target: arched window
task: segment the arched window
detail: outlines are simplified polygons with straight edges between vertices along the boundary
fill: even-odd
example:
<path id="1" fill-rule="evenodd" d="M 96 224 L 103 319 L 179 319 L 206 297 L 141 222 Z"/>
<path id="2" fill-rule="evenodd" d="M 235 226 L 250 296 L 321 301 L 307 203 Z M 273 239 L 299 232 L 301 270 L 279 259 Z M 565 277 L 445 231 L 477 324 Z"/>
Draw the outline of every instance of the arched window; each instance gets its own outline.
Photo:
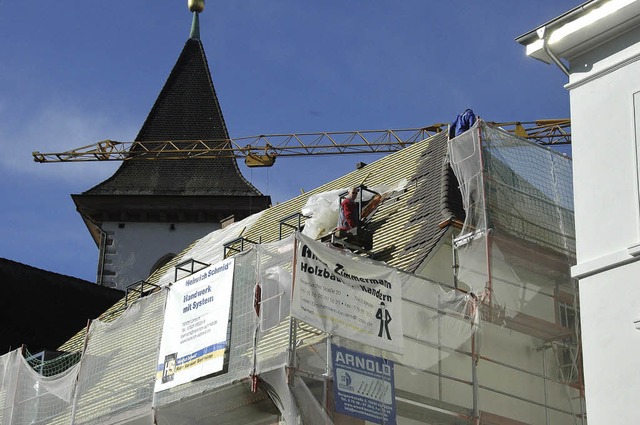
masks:
<path id="1" fill-rule="evenodd" d="M 177 255 L 173 253 L 168 253 L 163 256 L 154 263 L 150 270 L 149 275 L 153 274 L 155 271 L 159 269 L 165 265 L 172 259 Z"/>

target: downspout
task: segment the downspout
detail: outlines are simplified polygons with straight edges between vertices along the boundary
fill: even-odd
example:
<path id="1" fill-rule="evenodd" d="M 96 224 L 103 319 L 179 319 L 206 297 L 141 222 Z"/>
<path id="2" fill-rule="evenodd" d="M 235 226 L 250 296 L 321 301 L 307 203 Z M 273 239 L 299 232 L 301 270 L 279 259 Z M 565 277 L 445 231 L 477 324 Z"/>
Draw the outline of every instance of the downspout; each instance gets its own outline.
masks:
<path id="1" fill-rule="evenodd" d="M 104 279 L 105 265 L 106 255 L 108 240 L 108 235 L 106 231 L 97 223 L 88 216 L 78 210 L 82 218 L 90 232 L 92 233 L 90 225 L 93 225 L 100 235 L 100 240 L 98 244 L 99 251 L 98 256 L 98 263 L 96 273 L 96 284 L 104 287 Z"/>
<path id="2" fill-rule="evenodd" d="M 106 254 L 107 240 L 108 236 L 106 232 L 102 228 L 97 226 L 101 236 L 100 240 L 99 255 L 99 261 L 97 277 L 97 284 L 103 287 L 104 281 L 104 277 Z"/>
<path id="3" fill-rule="evenodd" d="M 545 52 L 567 77 L 570 77 L 570 73 L 567 67 L 557 56 L 550 48 L 548 44 L 548 38 L 546 34 L 546 27 L 542 27 L 537 30 L 537 34 L 542 41 L 542 47 Z"/>

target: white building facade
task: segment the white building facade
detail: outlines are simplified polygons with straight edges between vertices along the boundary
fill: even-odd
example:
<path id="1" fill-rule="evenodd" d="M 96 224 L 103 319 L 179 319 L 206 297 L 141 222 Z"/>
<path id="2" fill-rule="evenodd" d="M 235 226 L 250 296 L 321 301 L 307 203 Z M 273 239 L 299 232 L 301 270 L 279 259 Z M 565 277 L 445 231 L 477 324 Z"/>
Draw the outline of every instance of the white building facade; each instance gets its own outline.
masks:
<path id="1" fill-rule="evenodd" d="M 566 87 L 570 94 L 577 263 L 572 269 L 572 277 L 579 279 L 584 372 L 587 414 L 590 423 L 636 423 L 640 417 L 634 398 L 640 389 L 640 375 L 633 359 L 640 348 L 640 333 L 636 323 L 640 318 L 640 287 L 636 282 L 640 273 L 640 171 L 640 1 L 624 0 L 587 2 L 517 39 L 527 49 L 527 54 L 548 63 L 555 63 L 570 78 Z"/>

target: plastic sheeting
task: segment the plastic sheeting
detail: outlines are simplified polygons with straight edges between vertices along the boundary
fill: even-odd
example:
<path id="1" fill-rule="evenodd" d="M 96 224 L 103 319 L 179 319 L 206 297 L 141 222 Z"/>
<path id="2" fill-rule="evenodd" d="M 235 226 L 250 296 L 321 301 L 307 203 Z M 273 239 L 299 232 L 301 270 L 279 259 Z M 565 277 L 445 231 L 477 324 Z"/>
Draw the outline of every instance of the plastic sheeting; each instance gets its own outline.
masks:
<path id="1" fill-rule="evenodd" d="M 460 152 L 450 152 L 465 198 L 468 219 L 460 237 L 455 242 L 459 268 L 458 284 L 472 289 L 466 293 L 431 280 L 398 271 L 402 284 L 404 354 L 396 354 L 324 333 L 289 316 L 294 238 L 257 246 L 236 256 L 228 354 L 224 372 L 153 394 L 166 288 L 133 304 L 122 317 L 111 323 L 94 322 L 89 331 L 86 347 L 79 365 L 63 374 L 46 379 L 32 372 L 23 371 L 25 364 L 18 352 L 0 357 L 0 424 L 45 423 L 112 423 L 152 415 L 153 409 L 170 417 L 170 409 L 182 402 L 197 403 L 203 394 L 222 392 L 240 382 L 249 382 L 255 377 L 259 391 L 265 391 L 277 406 L 285 423 L 331 424 L 333 412 L 331 343 L 394 362 L 397 411 L 411 412 L 419 422 L 437 421 L 443 406 L 456 405 L 469 412 L 478 398 L 478 389 L 473 386 L 478 347 L 477 331 L 487 322 L 516 327 L 519 314 L 541 317 L 554 312 L 540 308 L 540 297 L 552 296 L 555 288 L 567 286 L 563 274 L 566 261 L 559 261 L 555 268 L 542 261 L 544 271 L 523 263 L 521 249 L 537 240 L 537 228 L 524 226 L 530 221 L 545 223 L 564 219 L 569 208 L 562 195 L 539 188 L 526 170 L 521 172 L 522 181 L 515 194 L 533 190 L 537 204 L 542 199 L 559 206 L 553 220 L 546 220 L 551 213 L 531 212 L 531 204 L 512 196 L 511 206 L 522 227 L 497 226 L 507 218 L 491 212 L 493 199 L 486 193 L 499 185 L 486 185 L 487 171 L 477 165 L 483 163 L 478 127 L 451 142 L 460 144 Z M 211 264 L 222 259 L 224 243 L 241 235 L 244 228 L 255 222 L 257 215 L 210 234 L 193 245 L 183 257 Z M 517 371 L 521 402 L 538 410 L 531 417 L 549 414 L 538 394 L 552 385 L 538 374 L 525 372 L 530 364 L 509 369 Z M 572 247 L 571 233 L 558 237 L 573 224 L 566 221 L 546 230 L 544 253 L 551 259 L 570 259 Z M 479 370 L 484 389 L 493 385 L 504 394 L 514 389 L 500 386 L 499 378 L 504 371 L 494 367 Z M 558 402 L 563 387 L 548 388 L 555 415 L 567 418 L 568 405 Z M 516 175 L 507 173 L 508 158 L 502 158 L 488 171 L 515 179 Z M 166 270 L 159 283 L 170 284 L 174 278 L 174 270 Z M 510 351 L 507 339 L 486 349 Z M 374 262 L 366 258 L 345 253 L 345 261 Z M 525 242 L 516 249 L 510 244 L 514 239 Z M 35 410 L 33 400 L 43 401 L 37 405 L 51 408 Z M 564 169 L 558 165 L 553 174 L 561 177 Z M 427 400 L 435 400 L 436 408 L 429 410 Z M 550 362 L 550 355 L 541 353 L 541 360 Z M 519 155 L 530 147 L 512 149 Z M 255 309 L 259 287 L 259 313 Z M 538 395 L 527 394 L 528 387 Z M 492 400 L 487 389 L 485 399 Z M 459 142 L 468 136 L 469 143 Z"/>
<path id="2" fill-rule="evenodd" d="M 556 286 L 564 286 L 566 291 L 575 292 L 568 271 L 575 254 L 571 160 L 560 154 L 509 134 L 479 120 L 470 130 L 450 141 L 449 150 L 451 165 L 459 181 L 466 215 L 463 229 L 454 241 L 459 267 L 457 278 L 462 287 L 467 286 L 473 294 L 493 308 L 491 312 L 499 322 L 503 316 L 513 316 L 519 312 L 532 313 L 537 307 L 529 305 L 542 295 L 552 296 Z"/>
<path id="3" fill-rule="evenodd" d="M 45 377 L 38 374 L 26 361 L 22 355 L 21 350 L 15 350 L 0 357 L 0 424 L 7 424 L 60 423 L 70 423 L 71 409 L 79 366 L 77 365 L 55 376 Z"/>
<path id="4" fill-rule="evenodd" d="M 448 150 L 451 166 L 459 182 L 466 216 L 463 228 L 453 241 L 457 287 L 469 293 L 480 313 L 479 333 L 475 335 L 474 356 L 484 359 L 477 364 L 475 382 L 492 382 L 495 393 L 489 396 L 485 390 L 484 408 L 499 412 L 509 412 L 514 398 L 520 399 L 521 409 L 511 411 L 508 417 L 534 423 L 578 423 L 583 407 L 580 395 L 579 351 L 580 341 L 577 287 L 569 272 L 575 257 L 575 246 L 571 159 L 559 153 L 515 136 L 478 120 L 470 130 L 449 141 Z M 507 356 L 506 348 L 527 347 L 517 356 Z M 478 391 L 474 404 L 483 409 L 482 391 Z M 573 372 L 565 373 L 567 361 Z M 562 317 L 572 317 L 576 320 L 567 320 Z"/>
<path id="5" fill-rule="evenodd" d="M 339 196 L 347 191 L 347 188 L 324 192 L 310 196 L 301 212 L 303 216 L 308 217 L 306 221 L 302 233 L 310 237 L 315 239 L 330 233 L 336 226 L 339 214 Z"/>
<path id="6" fill-rule="evenodd" d="M 160 322 L 164 305 L 164 292 L 151 297 L 144 298 L 131 305 L 123 315 L 111 324 L 95 320 L 90 327 L 85 350 L 78 364 L 55 376 L 46 377 L 39 374 L 26 362 L 20 351 L 13 351 L 0 358 L 1 387 L 0 392 L 0 424 L 13 425 L 38 423 L 59 424 L 112 423 L 126 418 L 147 417 L 147 423 L 151 423 L 152 396 L 159 339 Z"/>
<path id="7" fill-rule="evenodd" d="M 261 288 L 260 327 L 260 331 L 265 332 L 275 327 L 289 316 L 291 296 L 293 245 L 293 235 L 283 240 L 268 244 L 262 244 L 256 247 L 258 258 L 258 283 Z"/>
<path id="8" fill-rule="evenodd" d="M 302 233 L 310 238 L 317 239 L 329 234 L 335 229 L 338 221 L 340 205 L 339 198 L 341 194 L 345 194 L 349 188 L 335 190 L 319 193 L 309 197 L 305 205 L 301 210 L 301 214 L 307 218 Z M 380 194 L 384 200 L 403 190 L 407 184 L 406 178 L 397 183 L 393 188 L 388 185 L 378 185 L 366 188 L 369 190 L 360 192 L 358 199 L 366 203 L 373 197 L 373 192 Z"/>
<path id="9" fill-rule="evenodd" d="M 283 417 L 289 423 L 296 423 L 298 417 L 306 418 L 304 423 L 330 423 L 326 412 L 331 376 L 327 335 L 289 317 L 292 260 L 294 237 L 261 246 L 236 256 L 230 339 L 230 350 L 225 373 L 153 394 L 166 289 L 143 298 L 131 305 L 121 317 L 110 323 L 95 321 L 90 326 L 83 355 L 76 366 L 55 377 L 42 377 L 32 370 L 18 351 L 0 358 L 3 387 L 0 412 L 1 424 L 33 423 L 46 417 L 48 423 L 80 424 L 89 423 L 109 423 L 146 417 L 151 418 L 152 406 L 160 410 L 175 403 L 256 375 L 276 391 Z M 405 338 L 436 344 L 446 343 L 454 350 L 468 340 L 477 322 L 465 296 L 444 289 L 435 283 L 402 273 L 404 302 L 409 306 L 403 320 L 406 324 Z M 342 343 L 352 348 L 378 355 L 415 368 L 428 369 L 444 358 L 413 351 L 403 356 L 393 354 L 342 339 Z M 256 285 L 262 287 L 260 315 L 256 313 L 254 302 Z M 288 377 L 286 367 L 292 367 L 302 375 Z M 366 259 L 346 254 L 345 259 L 372 262 Z"/>

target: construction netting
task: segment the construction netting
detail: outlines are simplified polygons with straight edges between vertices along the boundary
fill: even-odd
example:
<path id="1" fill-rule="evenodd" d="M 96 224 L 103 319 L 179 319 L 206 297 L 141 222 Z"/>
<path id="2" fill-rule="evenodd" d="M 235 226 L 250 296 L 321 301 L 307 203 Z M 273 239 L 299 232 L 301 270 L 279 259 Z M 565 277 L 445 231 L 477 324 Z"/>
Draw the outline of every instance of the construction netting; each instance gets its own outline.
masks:
<path id="1" fill-rule="evenodd" d="M 449 142 L 449 159 L 460 185 L 466 216 L 462 230 L 454 237 L 453 244 L 457 287 L 473 295 L 481 311 L 481 331 L 476 335 L 478 359 L 490 359 L 477 365 L 478 381 L 495 380 L 497 367 L 506 357 L 499 348 L 502 328 L 532 338 L 526 343 L 531 351 L 522 354 L 522 366 L 534 359 L 543 362 L 540 375 L 521 374 L 509 385 L 502 382 L 504 395 L 496 398 L 506 403 L 513 395 L 524 400 L 537 400 L 539 407 L 522 402 L 529 412 L 522 417 L 549 423 L 551 414 L 577 423 L 584 420 L 581 392 L 579 312 L 577 284 L 570 276 L 570 268 L 575 262 L 575 243 L 571 159 L 560 153 L 515 136 L 478 120 L 472 128 Z M 543 389 L 544 399 L 532 395 L 532 388 Z"/>
<path id="2" fill-rule="evenodd" d="M 155 296 L 143 299 L 130 306 L 126 313 L 111 323 L 96 321 L 92 322 L 87 335 L 84 352 L 70 354 L 80 359 L 75 365 L 64 371 L 50 376 L 44 376 L 26 362 L 20 349 L 0 357 L 0 381 L 2 385 L 0 392 L 0 424 L 74 424 L 107 423 L 143 415 L 151 417 L 153 386 L 165 293 L 161 292 Z M 43 370 L 48 366 L 42 363 L 39 367 Z"/>
<path id="3" fill-rule="evenodd" d="M 70 423 L 71 409 L 73 402 L 75 383 L 78 372 L 79 365 L 76 365 L 57 375 L 48 377 L 42 376 L 29 365 L 22 354 L 21 350 L 15 350 L 0 357 L 0 382 L 2 386 L 0 390 L 0 424 L 11 424 L 52 423 L 59 420 L 63 423 Z"/>
<path id="4" fill-rule="evenodd" d="M 362 270 L 382 268 L 401 284 L 400 302 L 392 320 L 401 321 L 401 340 L 391 349 L 309 325 L 292 312 L 296 243 L 294 236 L 272 243 L 252 243 L 234 257 L 233 287 L 227 323 L 226 346 L 221 370 L 161 391 L 153 390 L 163 368 L 159 356 L 168 295 L 174 285 L 229 257 L 226 245 L 257 221 L 260 213 L 210 234 L 190 246 L 181 257 L 181 267 L 166 268 L 155 282 L 161 288 L 131 304 L 117 320 L 91 322 L 81 352 L 67 354 L 67 368 L 49 368 L 53 363 L 29 364 L 19 350 L 0 357 L 0 425 L 120 423 L 262 423 L 266 420 L 310 424 L 350 423 L 354 417 L 376 423 L 471 423 L 481 417 L 489 423 L 509 418 L 528 423 L 579 423 L 584 420 L 580 396 L 578 310 L 575 285 L 568 275 L 574 252 L 570 159 L 479 122 L 470 130 L 449 142 L 449 161 L 460 183 L 466 214 L 464 227 L 452 240 L 453 249 L 435 267 L 453 271 L 451 281 L 444 283 L 400 271 L 361 255 L 339 252 L 341 263 Z M 369 303 L 377 305 L 387 295 L 363 287 L 358 296 L 373 296 Z M 381 337 L 391 319 L 382 307 L 378 311 Z M 333 248 L 315 241 L 314 252 Z M 355 307 L 349 317 L 365 320 Z M 322 229 L 334 223 L 333 219 L 315 226 Z M 341 299 L 328 297 L 332 304 Z"/>
<path id="5" fill-rule="evenodd" d="M 470 359 L 465 354 L 470 348 L 471 337 L 478 324 L 479 314 L 471 297 L 439 283 L 392 269 L 401 284 L 403 339 L 396 344 L 405 346 L 403 352 L 394 352 L 338 335 L 328 335 L 290 316 L 292 260 L 290 252 L 294 247 L 290 238 L 277 244 L 263 244 L 257 249 L 262 291 L 262 304 L 259 321 L 258 354 L 263 358 L 258 364 L 258 372 L 264 375 L 268 351 L 278 356 L 287 355 L 287 362 L 280 365 L 292 368 L 297 372 L 290 390 L 293 395 L 291 403 L 283 409 L 301 417 L 305 424 L 321 424 L 332 423 L 330 417 L 341 417 L 334 409 L 336 401 L 334 367 L 332 357 L 336 346 L 398 365 L 395 369 L 399 374 L 420 374 L 420 380 L 406 379 L 407 375 L 395 380 L 394 393 L 428 393 L 437 387 L 437 373 L 432 373 L 444 364 L 463 366 L 455 373 L 471 380 Z M 391 396 L 391 391 L 383 392 L 389 382 L 379 377 L 369 376 L 367 380 L 360 381 L 358 390 L 364 392 L 365 385 L 381 399 Z M 336 251 L 336 255 L 343 257 L 344 264 L 357 264 L 359 269 L 381 266 L 381 263 L 344 251 Z M 281 367 L 278 373 L 266 375 L 265 381 L 275 388 L 286 388 L 286 377 Z M 381 409 L 376 415 L 384 419 L 390 405 L 383 403 L 368 407 L 370 413 L 376 407 Z M 460 385 L 461 399 L 471 399 L 472 386 Z M 327 299 L 322 308 L 334 304 L 338 299 Z M 281 348 L 288 343 L 287 353 L 283 353 Z M 421 386 L 428 381 L 436 386 Z M 356 372 L 346 376 L 359 376 Z"/>
<path id="6" fill-rule="evenodd" d="M 468 298 L 438 284 L 409 274 L 401 273 L 403 297 L 407 299 L 404 312 L 406 345 L 411 346 L 416 341 L 428 341 L 430 354 L 409 348 L 404 355 L 391 353 L 342 338 L 330 336 L 290 316 L 294 237 L 279 242 L 259 245 L 235 257 L 232 304 L 229 320 L 229 347 L 223 372 L 154 394 L 154 383 L 157 377 L 158 353 L 168 286 L 131 304 L 121 316 L 111 322 L 93 321 L 90 325 L 82 352 L 73 354 L 80 359 L 73 367 L 53 376 L 44 376 L 27 363 L 19 350 L 0 357 L 0 424 L 64 424 L 119 423 L 136 418 L 150 424 L 155 413 L 158 423 L 168 423 L 172 409 L 183 401 L 222 389 L 237 382 L 255 380 L 257 390 L 267 392 L 287 423 L 296 423 L 299 417 L 306 418 L 304 423 L 329 423 L 331 383 L 330 342 L 404 364 L 417 370 L 429 369 L 467 344 L 478 321 L 476 312 L 469 309 Z M 261 287 L 260 310 L 256 310 L 256 286 Z M 353 261 L 372 262 L 362 257 L 352 256 Z M 437 350 L 438 346 L 447 346 L 447 351 Z M 193 246 L 193 253 L 199 253 L 199 246 Z M 413 391 L 408 387 L 397 391 Z"/>
<path id="7" fill-rule="evenodd" d="M 535 263 L 546 270 L 533 270 L 548 279 L 549 285 L 568 283 L 568 266 L 572 265 L 575 257 L 575 243 L 571 162 L 570 158 L 490 126 L 479 120 L 472 128 L 449 142 L 450 162 L 460 184 L 466 216 L 463 228 L 454 241 L 458 257 L 458 280 L 469 287 L 474 294 L 480 297 L 492 297 L 493 304 L 520 311 L 526 302 L 544 288 L 527 288 L 524 295 L 518 285 L 512 285 L 517 291 L 512 291 L 508 285 L 499 285 L 500 281 L 519 282 L 518 270 L 529 271 Z"/>

